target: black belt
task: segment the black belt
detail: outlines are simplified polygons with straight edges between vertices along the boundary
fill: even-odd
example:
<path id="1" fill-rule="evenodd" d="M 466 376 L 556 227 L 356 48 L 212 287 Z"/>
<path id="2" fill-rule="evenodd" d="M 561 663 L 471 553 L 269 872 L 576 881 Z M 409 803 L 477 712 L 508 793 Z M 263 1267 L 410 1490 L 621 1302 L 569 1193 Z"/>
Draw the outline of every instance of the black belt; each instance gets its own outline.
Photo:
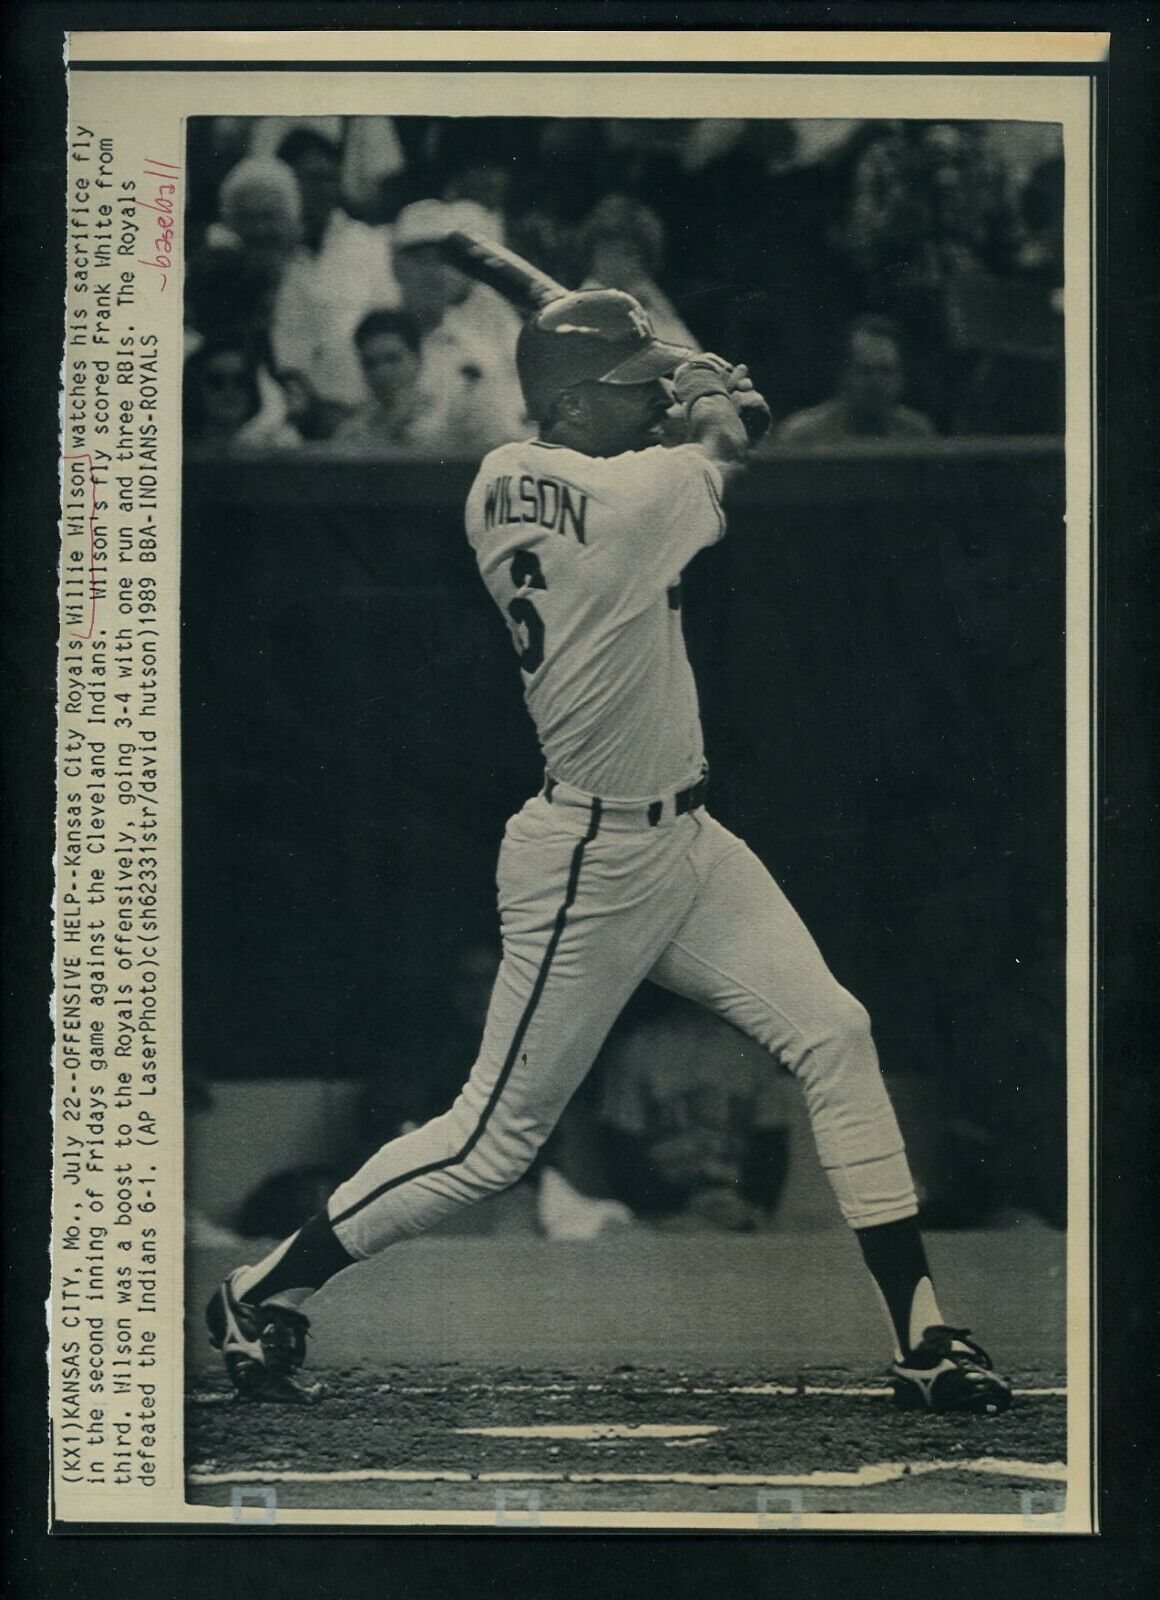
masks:
<path id="1" fill-rule="evenodd" d="M 675 793 L 672 798 L 674 816 L 680 816 L 695 811 L 705 804 L 708 781 L 707 774 L 693 784 Z M 649 826 L 657 826 L 663 818 L 666 799 L 643 803 L 643 807 Z M 597 817 L 605 808 L 613 808 L 619 811 L 630 809 L 619 802 L 605 800 L 592 795 L 591 800 L 596 808 Z M 544 797 L 550 804 L 553 800 L 553 792 L 558 786 L 556 779 L 547 774 L 543 793 Z"/>
<path id="2" fill-rule="evenodd" d="M 708 781 L 707 777 L 703 777 L 694 784 L 676 794 L 674 799 L 675 814 L 680 815 L 699 809 L 705 802 Z M 661 801 L 654 804 L 663 804 Z"/>

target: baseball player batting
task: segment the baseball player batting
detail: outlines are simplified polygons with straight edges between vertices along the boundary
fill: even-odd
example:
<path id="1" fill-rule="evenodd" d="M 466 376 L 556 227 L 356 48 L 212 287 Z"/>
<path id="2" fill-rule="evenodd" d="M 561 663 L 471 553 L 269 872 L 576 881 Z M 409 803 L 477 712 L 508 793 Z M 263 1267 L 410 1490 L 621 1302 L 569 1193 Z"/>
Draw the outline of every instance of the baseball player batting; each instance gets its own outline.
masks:
<path id="1" fill-rule="evenodd" d="M 725 535 L 725 503 L 770 415 L 744 368 L 660 342 L 635 298 L 611 289 L 567 293 L 487 241 L 461 241 L 452 258 L 534 310 L 517 340 L 517 369 L 537 437 L 503 445 L 484 458 L 466 504 L 466 530 L 483 580 L 508 625 L 547 770 L 543 787 L 507 824 L 496 871 L 503 954 L 476 1063 L 448 1112 L 386 1144 L 333 1193 L 326 1207 L 258 1264 L 236 1270 L 212 1296 L 206 1320 L 240 1398 L 308 1404 L 320 1391 L 302 1378 L 308 1322 L 301 1306 L 328 1280 L 522 1177 L 584 1078 L 621 1008 L 645 978 L 704 1005 L 756 1040 L 801 1083 L 819 1158 L 845 1220 L 856 1233 L 890 1325 L 894 1403 L 903 1408 L 994 1413 L 1007 1409 L 1011 1390 L 982 1348 L 940 1314 L 916 1218 L 916 1197 L 898 1125 L 884 1085 L 866 1011 L 832 976 L 808 931 L 757 856 L 706 811 L 706 767 L 696 689 L 682 634 L 680 579 L 690 559 Z M 662 447 L 658 430 L 673 406 L 682 408 L 687 443 Z"/>

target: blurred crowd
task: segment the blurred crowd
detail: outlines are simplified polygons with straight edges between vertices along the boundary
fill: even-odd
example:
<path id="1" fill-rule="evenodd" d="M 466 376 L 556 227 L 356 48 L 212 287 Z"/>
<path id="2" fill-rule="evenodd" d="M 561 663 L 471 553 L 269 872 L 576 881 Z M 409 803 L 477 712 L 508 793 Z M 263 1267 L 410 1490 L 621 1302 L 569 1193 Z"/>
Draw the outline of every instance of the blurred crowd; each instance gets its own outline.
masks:
<path id="1" fill-rule="evenodd" d="M 804 1160 L 815 1178 L 799 1178 L 789 1226 L 818 1225 L 830 1218 L 829 1192 L 821 1184 L 795 1083 L 756 1043 L 695 1004 L 645 982 L 618 1019 L 588 1075 L 530 1170 L 507 1217 L 518 1226 L 530 1215 L 541 1232 L 552 1239 L 589 1239 L 624 1227 L 641 1226 L 665 1232 L 754 1233 L 784 1224 L 790 1167 Z M 348 1172 L 387 1141 L 446 1111 L 472 1068 L 500 958 L 494 939 L 482 933 L 465 938 L 453 952 L 440 1009 L 423 1003 L 412 1027 L 399 1027 L 366 1074 L 340 1161 L 278 1169 L 260 1181 L 229 1221 L 242 1237 L 276 1237 L 293 1230 L 304 1208 L 318 1207 Z M 1029 1182 L 1003 1181 L 986 1127 L 966 1115 L 949 1115 L 942 1087 L 927 1074 L 900 1073 L 889 1079 L 903 1125 L 924 1224 L 928 1228 L 994 1227 L 1030 1208 L 1059 1227 L 1063 1216 Z M 205 1111 L 213 1104 L 213 1085 L 187 1072 L 187 1109 Z M 204 1217 L 199 1223 L 201 1243 L 219 1242 Z"/>
<path id="2" fill-rule="evenodd" d="M 959 435 L 1062 433 L 1063 158 L 1058 127 L 1044 124 L 808 120 L 610 121 L 265 117 L 197 119 L 190 123 L 184 424 L 187 441 L 207 451 L 472 458 L 529 431 L 513 362 L 519 318 L 500 298 L 442 262 L 439 241 L 460 227 L 503 241 L 565 284 L 622 287 L 642 301 L 660 338 L 746 361 L 777 419 L 772 449 Z M 749 1231 L 774 1219 L 790 1156 L 786 1099 L 797 1092 L 757 1048 L 715 1019 L 646 986 L 622 1018 L 531 1176 L 540 1226 L 553 1237 L 582 1237 L 623 1223 Z M 1005 866 L 976 849 L 938 835 L 930 859 L 898 821 L 905 780 L 917 787 L 916 816 L 937 792 L 937 774 L 910 772 L 933 724 L 960 725 L 963 706 L 918 702 L 913 682 L 900 676 L 890 695 L 905 772 L 884 790 L 882 882 L 893 862 L 909 862 L 915 960 L 910 989 L 924 991 L 923 962 L 947 940 L 940 969 L 954 974 L 928 1054 L 969 1087 L 983 1080 L 959 1054 L 985 1009 L 955 951 L 992 938 Z M 414 1025 L 397 1028 L 387 1070 L 369 1075 L 352 1164 L 399 1130 L 444 1110 L 473 1063 L 498 954 L 483 932 L 456 949 L 450 994 L 418 997 Z M 1044 771 L 1047 758 L 1021 764 L 1022 699 L 1035 699 L 1042 664 L 1018 656 L 1047 630 L 1010 627 L 1017 582 L 1010 540 L 973 538 L 943 551 L 975 675 L 968 693 L 988 714 L 972 755 L 986 787 L 990 746 L 996 772 Z M 914 1156 L 927 1221 L 961 1225 L 985 1220 L 1017 1181 L 990 1178 L 1005 1159 L 970 1093 L 955 1116 L 916 1109 Z M 1018 1121 L 1018 1089 L 1059 1075 L 1049 983 L 1023 971 L 1019 1016 L 1004 1011 L 978 1052 L 1012 1067 L 994 1120 Z M 254 1194 L 241 1231 L 280 1237 L 341 1174 L 312 1170 L 283 1174 Z M 963 879 L 959 928 L 937 895 L 958 859 Z M 1031 794 L 1005 808 L 1032 828 L 1039 811 Z M 1016 942 L 1020 951 L 1055 948 L 1032 928 Z"/>
<path id="3" fill-rule="evenodd" d="M 659 337 L 746 361 L 778 419 L 774 442 L 801 449 L 853 439 L 1062 432 L 1063 154 L 1058 126 L 1038 123 L 803 120 L 633 120 L 338 117 L 197 118 L 190 123 L 184 424 L 187 442 L 227 452 L 315 451 L 360 456 L 396 453 L 474 458 L 529 431 L 513 363 L 518 317 L 498 296 L 441 261 L 438 244 L 453 229 L 470 229 L 505 243 L 565 284 L 625 288 L 645 305 Z"/>
<path id="4" fill-rule="evenodd" d="M 665 1228 L 705 1227 L 747 1232 L 767 1225 L 776 1206 L 786 1169 L 785 1091 L 789 1083 L 760 1047 L 700 1008 L 645 983 L 618 1019 L 588 1078 L 576 1094 L 531 1171 L 540 1225 L 552 1237 L 590 1237 L 606 1228 L 639 1219 Z M 446 1110 L 474 1063 L 501 954 L 493 935 L 480 928 L 453 949 L 449 981 L 443 973 L 441 1010 L 421 1004 L 413 1027 L 398 1029 L 389 1072 L 370 1072 L 359 1122 L 368 1155 L 388 1138 Z"/>
<path id="5" fill-rule="evenodd" d="M 753 1232 L 772 1225 L 787 1175 L 789 1147 L 786 1097 L 794 1093 L 791 1083 L 759 1046 L 704 1010 L 645 983 L 619 1018 L 596 1062 L 525 1181 L 539 1229 L 551 1238 L 580 1239 L 637 1222 L 667 1231 Z M 384 1143 L 447 1110 L 473 1065 L 500 959 L 494 938 L 480 931 L 459 943 L 441 987 L 442 1007 L 419 1003 L 412 1027 L 400 1026 L 363 1085 L 345 1164 L 360 1163 Z M 342 1168 L 313 1165 L 277 1170 L 249 1194 L 231 1221 L 242 1236 L 268 1237 L 293 1228 L 304 1204 L 320 1205 L 344 1174 Z M 213 1086 L 194 1072 L 187 1074 L 187 1109 L 207 1111 L 213 1103 Z"/>

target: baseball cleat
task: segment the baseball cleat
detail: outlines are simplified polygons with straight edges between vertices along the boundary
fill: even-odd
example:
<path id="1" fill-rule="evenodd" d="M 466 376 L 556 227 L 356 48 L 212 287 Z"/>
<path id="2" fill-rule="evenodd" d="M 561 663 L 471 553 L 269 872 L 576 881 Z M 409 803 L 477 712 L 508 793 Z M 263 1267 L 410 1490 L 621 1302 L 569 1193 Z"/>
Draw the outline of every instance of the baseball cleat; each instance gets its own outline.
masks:
<path id="1" fill-rule="evenodd" d="M 223 1282 L 206 1306 L 206 1319 L 211 1345 L 222 1353 L 228 1375 L 240 1400 L 293 1404 L 313 1404 L 321 1395 L 320 1385 L 304 1383 L 295 1376 L 305 1360 L 309 1320 L 302 1312 L 271 1302 L 256 1304 L 238 1298 L 233 1289 L 234 1273 Z"/>
<path id="2" fill-rule="evenodd" d="M 968 1336 L 969 1330 L 937 1325 L 926 1328 L 921 1342 L 902 1360 L 892 1364 L 893 1404 L 903 1410 L 922 1409 L 937 1413 L 962 1412 L 983 1415 L 1004 1413 L 1011 1403 L 1011 1384 L 994 1370 L 990 1356 Z"/>

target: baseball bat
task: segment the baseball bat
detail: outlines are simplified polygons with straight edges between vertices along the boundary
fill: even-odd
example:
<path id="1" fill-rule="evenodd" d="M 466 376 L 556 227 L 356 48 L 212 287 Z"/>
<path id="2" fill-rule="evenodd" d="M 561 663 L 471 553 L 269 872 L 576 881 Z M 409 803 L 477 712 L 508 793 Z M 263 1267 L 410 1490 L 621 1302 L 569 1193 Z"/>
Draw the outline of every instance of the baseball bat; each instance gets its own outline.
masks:
<path id="1" fill-rule="evenodd" d="M 440 257 L 469 277 L 492 288 L 527 319 L 544 306 L 568 293 L 566 288 L 514 252 L 491 240 L 466 230 L 458 230 L 449 234 L 439 245 Z M 737 406 L 750 438 L 754 443 L 769 429 L 769 414 L 763 403 L 756 411 L 743 402 Z"/>
<path id="2" fill-rule="evenodd" d="M 566 288 L 512 251 L 493 241 L 468 231 L 454 231 L 441 242 L 439 248 L 442 258 L 469 277 L 494 289 L 524 317 L 529 317 L 543 306 L 567 294 Z"/>

